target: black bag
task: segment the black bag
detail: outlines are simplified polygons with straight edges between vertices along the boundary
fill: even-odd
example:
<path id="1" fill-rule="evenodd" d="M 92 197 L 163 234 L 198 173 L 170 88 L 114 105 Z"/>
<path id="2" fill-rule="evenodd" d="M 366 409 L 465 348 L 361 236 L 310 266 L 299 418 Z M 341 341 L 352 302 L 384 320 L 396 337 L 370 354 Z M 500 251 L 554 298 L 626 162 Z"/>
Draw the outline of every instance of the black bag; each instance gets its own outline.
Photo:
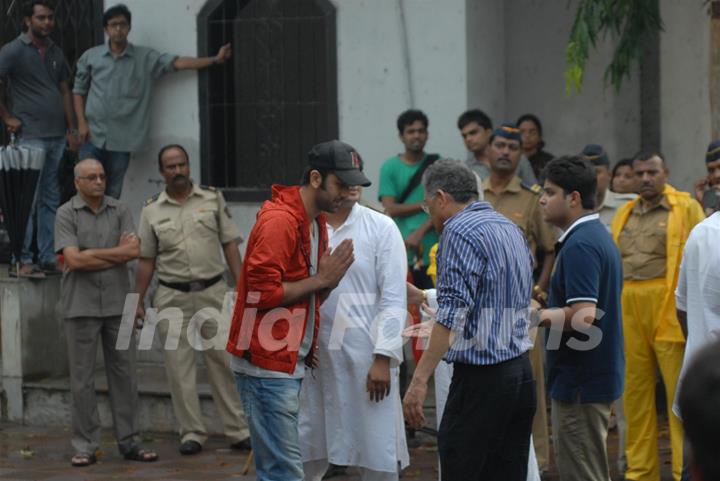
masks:
<path id="1" fill-rule="evenodd" d="M 404 190 L 401 194 L 395 201 L 396 203 L 401 204 L 405 202 L 408 197 L 415 189 L 420 183 L 423 175 L 429 166 L 441 157 L 437 154 L 430 154 L 426 156 L 426 157 L 421 166 L 415 173 Z"/>

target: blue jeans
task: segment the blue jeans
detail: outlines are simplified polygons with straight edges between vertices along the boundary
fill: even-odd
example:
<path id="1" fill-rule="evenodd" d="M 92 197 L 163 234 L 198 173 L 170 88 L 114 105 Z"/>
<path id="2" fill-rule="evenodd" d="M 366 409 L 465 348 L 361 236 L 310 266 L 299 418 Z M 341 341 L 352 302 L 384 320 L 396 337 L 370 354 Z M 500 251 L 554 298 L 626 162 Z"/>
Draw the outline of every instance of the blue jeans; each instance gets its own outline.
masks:
<path id="1" fill-rule="evenodd" d="M 303 481 L 304 477 L 298 430 L 299 395 L 301 383 L 301 379 L 281 379 L 259 378 L 235 373 L 236 380 L 249 426 L 253 452 L 255 459 L 257 481 Z"/>
<path id="2" fill-rule="evenodd" d="M 107 178 L 105 194 L 113 197 L 119 199 L 121 195 L 124 177 L 128 167 L 130 158 L 130 152 L 111 151 L 97 147 L 89 141 L 81 146 L 78 157 L 81 160 L 92 158 L 100 161 L 103 166 Z"/>
<path id="3" fill-rule="evenodd" d="M 39 263 L 55 263 L 56 258 L 54 248 L 54 228 L 56 211 L 59 205 L 61 196 L 58 173 L 60 163 L 64 154 L 66 142 L 65 137 L 53 137 L 25 139 L 21 137 L 18 141 L 19 146 L 37 149 L 45 151 L 45 160 L 39 178 L 30 218 L 27 225 L 20 262 L 24 264 L 30 264 L 34 261 L 31 249 L 35 226 L 33 217 L 37 218 L 37 231 L 38 259 Z"/>

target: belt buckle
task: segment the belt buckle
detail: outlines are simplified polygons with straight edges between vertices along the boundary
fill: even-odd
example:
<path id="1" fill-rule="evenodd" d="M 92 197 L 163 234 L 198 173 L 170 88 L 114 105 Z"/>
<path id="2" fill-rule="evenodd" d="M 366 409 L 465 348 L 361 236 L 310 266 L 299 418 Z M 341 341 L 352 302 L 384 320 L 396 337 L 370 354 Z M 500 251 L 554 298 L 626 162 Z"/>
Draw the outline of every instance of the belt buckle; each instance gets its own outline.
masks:
<path id="1" fill-rule="evenodd" d="M 204 289 L 205 287 L 203 283 L 199 281 L 191 281 L 189 284 L 190 292 L 196 292 Z"/>

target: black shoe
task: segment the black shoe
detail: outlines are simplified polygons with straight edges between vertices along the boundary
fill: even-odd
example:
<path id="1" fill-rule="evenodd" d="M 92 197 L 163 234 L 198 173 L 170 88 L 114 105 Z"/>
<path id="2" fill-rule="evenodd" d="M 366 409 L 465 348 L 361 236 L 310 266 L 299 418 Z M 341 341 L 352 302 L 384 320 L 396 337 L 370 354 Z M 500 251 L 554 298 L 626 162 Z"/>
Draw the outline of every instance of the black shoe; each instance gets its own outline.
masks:
<path id="1" fill-rule="evenodd" d="M 330 479 L 335 477 L 347 475 L 347 466 L 341 466 L 330 464 L 328 469 L 326 473 L 323 477 L 322 480 Z"/>
<path id="2" fill-rule="evenodd" d="M 229 446 L 233 450 L 245 451 L 249 451 L 252 449 L 251 442 L 250 438 L 249 437 L 245 439 L 234 443 Z"/>
<path id="3" fill-rule="evenodd" d="M 191 441 L 186 441 L 181 444 L 179 450 L 180 454 L 185 455 L 193 455 L 198 453 L 202 451 L 202 445 L 195 441 L 189 440 Z"/>

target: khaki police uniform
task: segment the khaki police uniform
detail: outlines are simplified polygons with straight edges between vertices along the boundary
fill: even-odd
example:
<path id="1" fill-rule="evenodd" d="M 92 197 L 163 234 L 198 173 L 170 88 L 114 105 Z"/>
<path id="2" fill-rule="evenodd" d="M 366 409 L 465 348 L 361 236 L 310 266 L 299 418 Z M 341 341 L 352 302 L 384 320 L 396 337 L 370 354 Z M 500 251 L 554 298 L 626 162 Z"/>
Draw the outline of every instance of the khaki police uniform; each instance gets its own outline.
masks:
<path id="1" fill-rule="evenodd" d="M 651 481 L 659 478 L 656 413 L 654 407 L 657 370 L 662 374 L 667 400 L 674 399 L 684 353 L 684 343 L 659 340 L 657 334 L 664 300 L 669 292 L 666 277 L 668 270 L 668 246 L 668 224 L 672 207 L 666 195 L 660 201 L 651 205 L 638 201 L 633 207 L 618 237 L 618 244 L 623 262 L 624 286 L 622 301 L 626 367 L 624 406 L 627 425 L 626 446 L 628 474 L 637 481 Z M 668 401 L 668 411 L 674 480 L 679 480 L 682 465 L 683 435 L 681 422 L 671 410 L 672 401 Z"/>
<path id="2" fill-rule="evenodd" d="M 667 256 L 667 223 L 671 207 L 664 195 L 660 202 L 653 206 L 643 207 L 643 202 L 638 202 L 634 207 L 619 237 L 619 246 L 622 256 L 624 278 L 634 280 L 644 280 L 664 278 L 666 274 Z"/>
<path id="3" fill-rule="evenodd" d="M 490 177 L 483 180 L 484 199 L 490 203 L 496 211 L 513 221 L 524 233 L 531 251 L 537 260 L 539 252 L 552 253 L 558 237 L 556 229 L 544 221 L 540 210 L 539 201 L 541 189 L 537 184 L 530 186 L 523 183 L 519 177 L 515 176 L 510 182 L 502 193 L 497 194 L 490 188 Z M 531 363 L 536 384 L 537 408 L 533 423 L 533 441 L 539 466 L 542 471 L 547 470 L 549 466 L 549 439 L 544 367 L 542 342 L 545 337 L 538 331 L 534 347 L 529 353 Z"/>
<path id="4" fill-rule="evenodd" d="M 193 441 L 203 444 L 208 437 L 202 418 L 196 384 L 196 350 L 203 353 L 214 401 L 222 420 L 226 436 L 235 442 L 247 439 L 249 434 L 239 395 L 229 366 L 230 358 L 225 349 L 230 320 L 228 310 L 223 311 L 223 303 L 226 293 L 232 290 L 223 279 L 225 264 L 221 251 L 221 245 L 241 238 L 239 231 L 232 221 L 221 193 L 212 188 L 193 186 L 192 192 L 183 204 L 173 200 L 164 191 L 147 201 L 142 213 L 139 231 L 142 258 L 155 258 L 159 285 L 152 304 L 158 313 L 158 329 L 163 344 L 166 370 L 182 442 Z M 171 345 L 166 345 L 169 336 Z"/>

